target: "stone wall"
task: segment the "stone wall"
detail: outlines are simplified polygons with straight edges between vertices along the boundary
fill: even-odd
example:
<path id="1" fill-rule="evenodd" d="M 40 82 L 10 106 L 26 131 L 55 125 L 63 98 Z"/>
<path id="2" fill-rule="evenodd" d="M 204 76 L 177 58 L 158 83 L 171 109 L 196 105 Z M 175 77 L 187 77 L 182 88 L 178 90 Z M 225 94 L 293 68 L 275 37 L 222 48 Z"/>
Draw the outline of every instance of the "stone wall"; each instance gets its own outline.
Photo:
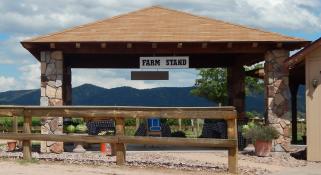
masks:
<path id="1" fill-rule="evenodd" d="M 285 50 L 274 50 L 268 51 L 265 55 L 265 91 L 265 116 L 266 122 L 270 125 L 274 127 L 279 131 L 280 135 L 278 139 L 274 141 L 273 145 L 274 151 L 288 151 L 291 139 L 289 135 L 290 119 L 289 113 L 290 99 L 290 94 L 288 77 L 289 73 L 288 69 L 284 65 L 284 60 L 289 57 L 289 51 Z"/>
<path id="2" fill-rule="evenodd" d="M 63 54 L 61 51 L 55 51 L 51 52 L 45 51 L 41 53 L 41 91 L 40 106 L 61 106 L 64 104 L 63 91 L 64 83 L 63 76 L 64 71 Z M 63 117 L 43 117 L 41 121 L 42 122 L 41 131 L 42 134 L 63 134 Z M 63 152 L 63 142 L 59 142 L 41 141 L 41 152 L 52 152 L 59 153 Z"/>

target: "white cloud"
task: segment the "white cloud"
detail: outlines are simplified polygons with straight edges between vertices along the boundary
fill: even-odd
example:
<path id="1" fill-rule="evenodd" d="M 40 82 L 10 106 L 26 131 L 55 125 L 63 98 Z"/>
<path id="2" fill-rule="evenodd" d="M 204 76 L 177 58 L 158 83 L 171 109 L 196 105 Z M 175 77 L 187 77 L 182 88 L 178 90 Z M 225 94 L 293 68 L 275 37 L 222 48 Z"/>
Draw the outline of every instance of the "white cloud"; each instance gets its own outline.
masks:
<path id="1" fill-rule="evenodd" d="M 91 69 L 73 69 L 72 72 L 73 76 L 72 79 L 72 83 L 73 87 L 75 87 L 87 83 L 94 84 L 103 87 L 107 88 L 111 88 L 123 86 L 130 86 L 139 89 L 145 89 L 157 87 L 182 87 L 193 86 L 194 84 L 197 72 L 196 70 L 170 70 L 169 74 L 170 78 L 169 80 L 152 81 L 134 80 L 136 81 L 130 80 L 130 75 L 131 69 L 124 69 L 120 70 L 112 69 L 101 69 L 97 70 Z"/>
<path id="2" fill-rule="evenodd" d="M 181 10 L 200 15 L 232 22 L 275 31 L 287 31 L 304 33 L 321 31 L 321 0 L 260 0 L 226 0 L 222 1 L 204 0 L 200 1 L 190 0 L 141 0 L 137 1 L 127 0 L 97 0 L 93 1 L 85 0 L 57 0 L 53 1 L 35 0 L 14 1 L 10 0 L 1 0 L 0 11 L 1 11 L 0 22 L 0 33 L 10 36 L 0 42 L 0 65 L 12 64 L 17 66 L 17 71 L 21 72 L 20 77 L 2 77 L 2 81 L 7 83 L 15 89 L 39 88 L 40 76 L 39 64 L 33 56 L 18 43 L 23 39 L 37 35 L 45 34 L 58 31 L 66 28 L 125 13 L 142 8 L 157 4 L 174 9 Z M 162 86 L 192 86 L 198 73 L 194 70 L 175 70 L 170 72 L 170 81 L 131 81 L 129 78 L 129 70 L 74 70 L 74 87 L 83 83 L 91 83 L 108 88 L 120 86 L 130 86 L 138 88 L 148 88 Z"/>
<path id="3" fill-rule="evenodd" d="M 17 86 L 17 82 L 14 77 L 10 77 L 0 76 L 0 92 L 5 91 L 18 89 Z"/>
<path id="4" fill-rule="evenodd" d="M 41 77 L 40 68 L 40 64 L 38 63 L 33 64 L 25 65 L 19 68 L 19 69 L 21 73 L 19 79 L 19 84 L 21 88 L 19 89 L 36 89 L 40 88 L 40 75 Z"/>

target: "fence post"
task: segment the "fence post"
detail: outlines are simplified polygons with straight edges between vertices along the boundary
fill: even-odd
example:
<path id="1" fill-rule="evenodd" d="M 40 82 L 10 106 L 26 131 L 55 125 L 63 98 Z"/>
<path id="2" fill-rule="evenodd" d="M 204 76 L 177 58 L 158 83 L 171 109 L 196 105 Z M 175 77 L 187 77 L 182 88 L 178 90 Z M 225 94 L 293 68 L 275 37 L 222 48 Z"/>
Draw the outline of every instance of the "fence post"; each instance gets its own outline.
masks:
<path id="1" fill-rule="evenodd" d="M 29 140 L 23 140 L 23 159 L 29 161 L 32 159 L 31 152 L 32 152 L 31 147 L 31 141 Z M 24 116 L 23 132 L 27 134 L 30 134 L 31 133 L 31 129 L 32 117 L 30 116 Z"/>
<path id="2" fill-rule="evenodd" d="M 238 152 L 238 148 L 237 143 L 236 141 L 236 146 L 232 148 L 228 148 L 228 171 L 231 173 L 237 174 L 238 172 L 238 156 L 237 158 Z M 227 120 L 228 132 L 228 139 L 237 139 L 237 128 L 236 119 L 229 119 L 231 120 Z"/>
<path id="3" fill-rule="evenodd" d="M 15 116 L 12 116 L 13 120 L 13 133 L 18 133 L 18 123 L 17 118 L 19 117 Z"/>
<path id="4" fill-rule="evenodd" d="M 125 144 L 123 143 L 116 143 L 116 164 L 119 165 L 124 165 L 126 160 L 126 155 Z M 116 118 L 115 123 L 116 121 L 116 136 L 124 136 L 125 134 L 124 118 Z"/>

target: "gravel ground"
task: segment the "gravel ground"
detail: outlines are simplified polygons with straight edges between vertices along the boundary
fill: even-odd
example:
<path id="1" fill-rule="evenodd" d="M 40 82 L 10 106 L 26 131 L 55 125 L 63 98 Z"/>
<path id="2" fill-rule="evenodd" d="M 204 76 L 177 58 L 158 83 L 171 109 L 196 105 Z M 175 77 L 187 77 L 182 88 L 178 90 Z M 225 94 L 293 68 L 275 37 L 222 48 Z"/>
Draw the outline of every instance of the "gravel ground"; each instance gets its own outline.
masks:
<path id="1" fill-rule="evenodd" d="M 177 152 L 155 151 L 148 152 L 128 151 L 126 155 L 127 162 L 126 163 L 126 167 L 161 169 L 167 169 L 190 172 L 197 172 L 197 174 L 226 174 L 227 170 L 227 151 L 219 151 L 199 152 L 195 151 L 189 152 Z M 270 174 L 287 168 L 307 166 L 307 161 L 293 159 L 288 153 L 272 153 L 270 157 L 260 157 L 254 156 L 252 152 L 244 152 L 239 154 L 239 166 L 240 174 L 250 175 L 255 174 Z M 115 157 L 105 156 L 97 152 L 75 153 L 70 153 L 66 152 L 62 154 L 45 154 L 33 153 L 32 157 L 39 160 L 42 162 L 52 162 L 77 165 L 93 165 L 110 167 L 115 166 Z M 0 149 L 0 157 L 14 160 L 22 158 L 22 152 L 6 152 L 4 148 Z"/>

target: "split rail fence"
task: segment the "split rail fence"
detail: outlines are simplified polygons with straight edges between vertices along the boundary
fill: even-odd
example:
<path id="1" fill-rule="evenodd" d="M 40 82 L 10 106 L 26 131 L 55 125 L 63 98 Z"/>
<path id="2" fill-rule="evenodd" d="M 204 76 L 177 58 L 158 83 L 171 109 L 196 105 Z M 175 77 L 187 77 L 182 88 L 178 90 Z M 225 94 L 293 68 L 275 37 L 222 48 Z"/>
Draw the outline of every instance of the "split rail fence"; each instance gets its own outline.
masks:
<path id="1" fill-rule="evenodd" d="M 140 144 L 184 146 L 204 147 L 223 148 L 228 150 L 228 170 L 232 173 L 237 173 L 238 168 L 237 157 L 238 152 L 237 147 L 237 126 L 236 122 L 237 118 L 237 113 L 234 107 L 138 107 L 96 106 L 53 106 L 49 107 L 31 106 L 0 106 L 0 117 L 15 117 L 20 116 L 24 118 L 23 133 L 0 133 L 0 139 L 20 140 L 23 141 L 23 158 L 26 160 L 31 160 L 31 140 L 44 141 L 73 142 L 96 143 L 112 143 L 116 145 L 116 164 L 121 165 L 125 164 L 126 158 L 126 151 L 125 144 Z M 125 136 L 125 118 L 139 118 L 146 119 L 152 116 L 156 116 L 160 118 L 187 119 L 223 119 L 227 121 L 227 127 L 228 139 L 198 138 L 182 138 L 158 137 Z M 78 117 L 90 119 L 94 118 L 105 119 L 114 119 L 115 121 L 116 132 L 115 136 L 88 136 L 66 135 L 53 135 L 37 134 L 31 133 L 31 119 L 36 116 L 41 117 Z"/>

